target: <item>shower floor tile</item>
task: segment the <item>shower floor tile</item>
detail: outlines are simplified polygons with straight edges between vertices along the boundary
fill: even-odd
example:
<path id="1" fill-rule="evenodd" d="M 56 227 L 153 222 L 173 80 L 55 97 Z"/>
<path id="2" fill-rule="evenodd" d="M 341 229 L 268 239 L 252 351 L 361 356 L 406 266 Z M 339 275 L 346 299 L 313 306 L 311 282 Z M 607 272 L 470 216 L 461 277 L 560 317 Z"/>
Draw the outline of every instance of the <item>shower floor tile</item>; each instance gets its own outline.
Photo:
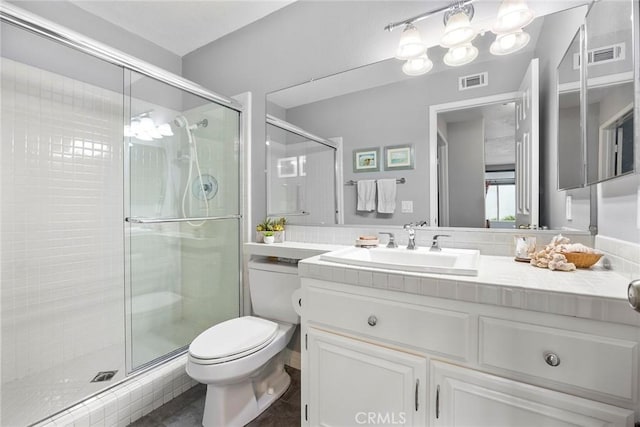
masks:
<path id="1" fill-rule="evenodd" d="M 206 391 L 206 385 L 199 384 L 171 401 L 131 424 L 130 427 L 201 427 Z M 289 388 L 280 399 L 257 418 L 246 426 L 250 427 L 295 427 L 300 425 L 301 408 L 300 383 L 300 371 L 286 366 L 285 368 L 290 375 L 292 380 Z"/>
<path id="2" fill-rule="evenodd" d="M 93 354 L 81 357 L 51 368 L 47 371 L 2 384 L 2 426 L 12 427 L 28 425 L 62 410 L 74 403 L 83 399 L 120 380 L 124 377 L 125 369 L 123 362 L 124 349 L 120 346 L 113 346 L 102 350 L 97 354 Z M 99 370 L 118 370 L 117 374 L 111 381 L 94 383 L 90 382 Z"/>

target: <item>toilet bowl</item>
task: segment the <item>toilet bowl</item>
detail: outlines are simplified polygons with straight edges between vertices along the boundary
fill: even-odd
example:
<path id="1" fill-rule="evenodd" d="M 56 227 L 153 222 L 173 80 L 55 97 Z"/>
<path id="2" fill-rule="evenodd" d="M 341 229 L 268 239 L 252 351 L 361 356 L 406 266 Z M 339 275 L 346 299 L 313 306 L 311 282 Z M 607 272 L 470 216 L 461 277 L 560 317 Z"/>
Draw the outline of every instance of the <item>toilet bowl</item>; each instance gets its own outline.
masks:
<path id="1" fill-rule="evenodd" d="M 292 337 L 299 319 L 291 304 L 291 295 L 299 286 L 296 266 L 282 265 L 264 261 L 252 262 L 248 265 L 252 305 L 256 314 L 268 313 L 273 320 L 255 316 L 247 316 L 228 320 L 212 327 L 200 334 L 190 345 L 186 369 L 189 376 L 201 383 L 208 384 L 202 425 L 206 427 L 243 426 L 258 416 L 286 391 L 291 381 L 284 368 L 284 350 Z M 261 289 L 252 291 L 257 285 Z"/>

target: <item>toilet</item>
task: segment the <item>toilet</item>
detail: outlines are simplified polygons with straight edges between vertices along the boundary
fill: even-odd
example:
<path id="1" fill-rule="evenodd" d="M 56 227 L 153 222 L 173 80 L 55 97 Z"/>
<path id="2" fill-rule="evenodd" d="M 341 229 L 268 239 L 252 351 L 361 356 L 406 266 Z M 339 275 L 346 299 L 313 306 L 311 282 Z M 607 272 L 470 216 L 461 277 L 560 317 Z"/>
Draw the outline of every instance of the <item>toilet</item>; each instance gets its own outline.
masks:
<path id="1" fill-rule="evenodd" d="M 289 342 L 300 319 L 293 307 L 292 300 L 293 294 L 300 287 L 296 264 L 270 262 L 264 259 L 249 262 L 249 285 L 254 315 L 231 319 L 209 328 L 194 339 L 189 348 L 186 371 L 191 378 L 207 385 L 203 422 L 204 427 L 243 426 L 258 416 L 286 391 L 291 381 L 284 368 L 284 350 Z"/>

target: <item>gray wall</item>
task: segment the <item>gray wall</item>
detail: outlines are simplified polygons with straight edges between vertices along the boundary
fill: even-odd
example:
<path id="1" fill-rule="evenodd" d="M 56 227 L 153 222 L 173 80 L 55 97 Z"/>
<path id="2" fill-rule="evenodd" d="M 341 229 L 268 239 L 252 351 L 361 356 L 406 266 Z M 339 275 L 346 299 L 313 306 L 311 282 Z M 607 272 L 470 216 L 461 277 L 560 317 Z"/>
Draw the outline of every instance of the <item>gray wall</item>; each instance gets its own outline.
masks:
<path id="1" fill-rule="evenodd" d="M 66 1 L 35 1 L 25 0 L 17 1 L 13 0 L 9 2 L 21 8 L 110 46 L 172 72 L 180 75 L 182 71 L 182 58 L 151 42 L 110 23 Z"/>
<path id="2" fill-rule="evenodd" d="M 558 180 L 560 188 L 573 188 L 581 186 L 584 180 L 582 174 L 584 167 L 582 152 L 582 143 L 581 120 L 580 116 L 581 110 L 579 105 L 565 108 L 559 108 L 558 135 L 558 158 L 563 167 L 558 167 Z"/>
<path id="3" fill-rule="evenodd" d="M 447 124 L 448 142 L 448 153 L 449 163 L 448 167 L 449 185 L 449 225 L 457 227 L 485 227 L 485 217 L 484 152 L 484 125 L 483 118 L 461 122 Z"/>
<path id="4" fill-rule="evenodd" d="M 555 95 L 557 84 L 557 68 L 561 61 L 566 49 L 575 35 L 575 29 L 579 27 L 583 21 L 586 11 L 586 6 L 572 9 L 547 17 L 543 26 L 535 53 L 540 61 L 540 183 L 540 224 L 553 228 L 587 229 L 589 224 L 589 209 L 590 197 L 588 188 L 565 191 L 558 191 L 558 101 Z M 574 220 L 567 221 L 565 207 L 566 195 L 572 195 L 573 201 L 572 215 Z"/>
<path id="5" fill-rule="evenodd" d="M 344 154 L 343 159 L 345 180 L 394 178 L 404 177 L 408 182 L 397 186 L 397 205 L 395 214 L 355 212 L 356 196 L 355 187 L 345 186 L 345 224 L 401 224 L 429 218 L 429 189 L 427 184 L 429 179 L 429 107 L 433 105 L 516 91 L 531 58 L 530 52 L 490 61 L 473 63 L 461 69 L 451 69 L 418 77 L 309 104 L 287 110 L 287 120 L 307 130 L 325 137 L 343 137 Z M 413 144 L 415 151 L 415 168 L 411 170 L 383 171 L 368 173 L 357 173 L 353 171 L 352 161 L 353 149 L 378 147 L 383 158 L 383 146 Z M 458 77 L 484 71 L 489 72 L 489 86 L 463 91 L 457 89 Z M 413 213 L 402 213 L 400 208 L 402 200 L 413 201 Z M 479 165 L 485 164 L 480 152 L 475 159 Z M 509 65 L 509 72 L 504 74 L 506 60 Z M 482 188 L 483 177 L 478 182 Z M 460 152 L 461 157 L 469 153 Z M 447 136 L 446 123 L 444 127 Z"/>

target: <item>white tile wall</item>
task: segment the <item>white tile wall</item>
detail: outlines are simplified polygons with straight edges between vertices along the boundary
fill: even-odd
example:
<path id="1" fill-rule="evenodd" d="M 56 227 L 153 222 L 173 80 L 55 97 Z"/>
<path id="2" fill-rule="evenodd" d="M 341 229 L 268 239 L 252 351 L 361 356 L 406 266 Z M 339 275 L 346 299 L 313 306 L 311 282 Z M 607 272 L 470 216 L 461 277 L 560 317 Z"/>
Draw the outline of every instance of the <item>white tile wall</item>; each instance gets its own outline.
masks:
<path id="1" fill-rule="evenodd" d="M 635 244 L 630 242 L 604 236 L 597 235 L 595 241 L 596 248 L 604 252 L 607 258 L 611 263 L 612 268 L 616 271 L 632 280 L 640 278 L 640 244 Z"/>
<path id="2" fill-rule="evenodd" d="M 446 234 L 452 237 L 443 237 L 440 239 L 442 247 L 479 249 L 483 255 L 513 256 L 515 247 L 513 230 L 480 229 L 475 230 L 448 228 L 416 228 L 416 242 L 418 246 L 430 246 L 432 236 L 436 234 Z M 321 226 L 307 226 L 287 225 L 286 236 L 287 240 L 298 242 L 352 245 L 359 236 L 366 235 L 377 236 L 379 232 L 394 232 L 398 245 L 407 245 L 408 240 L 407 232 L 398 226 Z M 518 235 L 536 236 L 538 247 L 544 247 L 559 232 L 548 230 L 524 230 Z M 593 238 L 589 233 L 579 232 L 563 231 L 562 234 L 570 238 L 572 242 L 582 243 L 593 247 Z M 381 236 L 380 240 L 384 245 L 387 241 L 387 236 Z"/>
<path id="3" fill-rule="evenodd" d="M 3 417 L 21 409 L 5 390 L 21 390 L 10 386 L 14 382 L 49 371 L 62 362 L 91 355 L 96 358 L 93 369 L 122 369 L 124 346 L 123 289 L 122 160 L 122 95 L 3 58 L 1 80 L 2 88 L 1 203 L 2 209 L 1 224 L 2 232 L 1 283 Z M 70 372 L 61 372 L 57 382 L 74 381 Z M 121 346 L 122 352 L 101 351 L 115 345 Z M 100 359 L 103 354 L 111 359 Z"/>

